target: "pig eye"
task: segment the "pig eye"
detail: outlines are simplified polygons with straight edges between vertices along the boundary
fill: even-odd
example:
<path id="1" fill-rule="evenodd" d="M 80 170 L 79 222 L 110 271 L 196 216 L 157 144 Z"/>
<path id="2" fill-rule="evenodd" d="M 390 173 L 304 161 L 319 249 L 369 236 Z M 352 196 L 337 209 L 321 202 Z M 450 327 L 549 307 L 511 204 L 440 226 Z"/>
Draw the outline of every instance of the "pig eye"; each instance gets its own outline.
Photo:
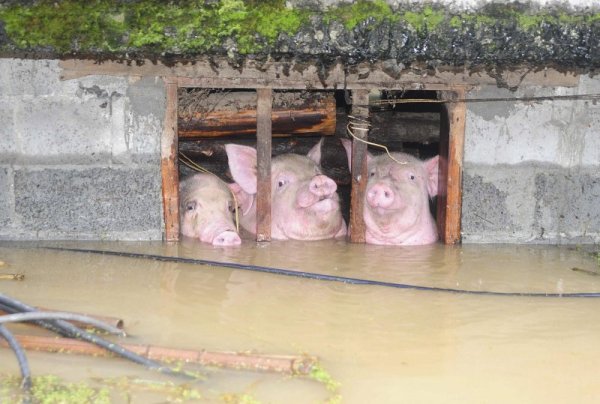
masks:
<path id="1" fill-rule="evenodd" d="M 409 173 L 409 179 L 411 180 L 415 180 L 415 175 L 411 173 Z"/>
<path id="2" fill-rule="evenodd" d="M 280 179 L 278 182 L 278 188 L 282 188 L 285 184 L 286 186 L 287 181 L 283 179 Z"/>
<path id="3" fill-rule="evenodd" d="M 235 207 L 232 201 L 228 201 L 227 206 L 228 210 L 231 212 L 235 212 Z"/>
<path id="4" fill-rule="evenodd" d="M 195 201 L 191 201 L 187 203 L 185 207 L 186 211 L 193 211 L 196 207 L 196 203 Z"/>
<path id="5" fill-rule="evenodd" d="M 374 177 L 375 175 L 375 171 L 372 171 L 369 173 L 370 177 Z"/>

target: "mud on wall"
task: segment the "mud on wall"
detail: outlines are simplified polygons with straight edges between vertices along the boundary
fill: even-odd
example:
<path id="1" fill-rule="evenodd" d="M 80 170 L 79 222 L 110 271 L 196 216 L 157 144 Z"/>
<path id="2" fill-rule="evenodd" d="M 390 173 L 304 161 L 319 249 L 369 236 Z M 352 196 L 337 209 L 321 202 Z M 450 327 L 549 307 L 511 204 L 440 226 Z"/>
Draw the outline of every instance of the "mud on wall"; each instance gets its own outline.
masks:
<path id="1" fill-rule="evenodd" d="M 0 239 L 162 239 L 160 164 L 159 144 L 165 109 L 165 94 L 162 80 L 152 78 L 132 79 L 103 76 L 91 76 L 83 79 L 61 81 L 57 60 L 0 59 Z"/>
<path id="2" fill-rule="evenodd" d="M 508 101 L 468 104 L 464 157 L 462 234 L 465 242 L 600 243 L 600 104 L 590 100 L 548 100 L 531 102 L 516 102 Z M 509 98 L 600 93 L 600 79 L 581 75 L 578 86 L 570 88 L 562 87 L 524 86 L 513 92 L 489 86 L 471 92 L 469 96 L 474 98 L 505 97 Z"/>

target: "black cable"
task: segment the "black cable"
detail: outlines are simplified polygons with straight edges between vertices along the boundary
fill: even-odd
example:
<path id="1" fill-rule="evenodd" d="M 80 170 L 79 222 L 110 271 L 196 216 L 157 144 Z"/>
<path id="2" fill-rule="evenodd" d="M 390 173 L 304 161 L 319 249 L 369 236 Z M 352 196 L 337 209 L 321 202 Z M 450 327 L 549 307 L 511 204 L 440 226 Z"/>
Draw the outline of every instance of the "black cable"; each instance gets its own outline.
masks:
<path id="1" fill-rule="evenodd" d="M 0 324 L 0 336 L 6 340 L 9 346 L 14 352 L 18 362 L 22 378 L 21 389 L 24 393 L 23 403 L 29 403 L 31 394 L 32 382 L 30 370 L 27 358 L 23 349 L 14 336 L 4 325 Z"/>
<path id="2" fill-rule="evenodd" d="M 600 298 L 600 292 L 562 293 L 505 292 L 480 291 L 432 287 L 389 282 L 331 275 L 300 271 L 253 265 L 198 259 L 157 255 L 141 253 L 137 253 L 90 249 L 78 249 L 58 247 L 40 247 L 45 249 L 61 251 L 97 254 L 107 255 L 131 258 L 148 259 L 159 261 L 222 267 L 288 276 L 317 280 L 338 282 L 350 284 L 388 287 L 400 289 L 409 289 L 423 291 L 442 292 L 459 294 L 480 295 L 496 296 L 531 297 L 547 297 L 554 298 L 558 297 L 567 298 Z"/>
<path id="3" fill-rule="evenodd" d="M 15 322 L 31 322 L 39 320 L 60 320 L 75 321 L 89 325 L 101 331 L 122 336 L 126 336 L 124 331 L 104 322 L 88 316 L 69 312 L 45 311 L 35 311 L 31 312 L 25 312 L 0 315 L 0 324 Z"/>
<path id="4" fill-rule="evenodd" d="M 63 320 L 47 320 L 52 324 L 59 329 L 61 335 L 82 340 L 99 346 L 115 354 L 135 363 L 142 365 L 150 369 L 156 370 L 162 373 L 175 376 L 182 376 L 188 378 L 194 378 L 187 373 L 175 370 L 165 366 L 159 362 L 146 358 L 131 351 L 126 349 L 119 345 L 87 332 Z M 36 309 L 14 299 L 0 293 L 0 302 L 5 306 L 12 307 L 13 310 L 30 312 Z"/>
<path id="5" fill-rule="evenodd" d="M 5 312 L 11 314 L 26 312 L 31 312 L 35 310 L 35 308 L 31 308 L 34 310 L 27 310 L 26 306 L 24 307 L 15 303 L 15 305 L 11 305 L 11 303 L 4 300 L 0 294 L 0 310 Z M 68 337 L 67 333 L 55 325 L 51 322 L 46 320 L 37 320 L 31 322 L 35 324 L 64 337 Z"/>

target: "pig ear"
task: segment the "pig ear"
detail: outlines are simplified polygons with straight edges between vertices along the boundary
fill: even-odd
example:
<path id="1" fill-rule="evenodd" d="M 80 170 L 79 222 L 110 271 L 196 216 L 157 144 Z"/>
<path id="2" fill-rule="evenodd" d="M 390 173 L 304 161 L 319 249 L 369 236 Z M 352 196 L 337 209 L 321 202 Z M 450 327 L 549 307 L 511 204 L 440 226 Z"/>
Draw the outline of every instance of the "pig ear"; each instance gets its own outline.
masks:
<path id="1" fill-rule="evenodd" d="M 310 149 L 307 155 L 308 157 L 318 165 L 320 165 L 321 159 L 321 147 L 323 142 L 323 138 L 321 138 L 317 144 Z"/>
<path id="2" fill-rule="evenodd" d="M 424 167 L 426 171 L 427 177 L 427 189 L 430 197 L 438 195 L 439 159 L 439 155 L 438 155 L 424 162 Z"/>
<path id="3" fill-rule="evenodd" d="M 251 147 L 233 144 L 227 144 L 225 147 L 228 158 L 230 170 L 233 178 L 246 193 L 253 194 L 257 194 L 257 154 L 255 149 Z"/>
<path id="4" fill-rule="evenodd" d="M 344 138 L 340 139 L 344 148 L 346 152 L 348 164 L 349 169 L 351 170 L 352 164 L 351 166 L 352 160 L 352 141 L 348 139 Z M 373 157 L 373 155 L 369 152 L 367 152 L 367 165 L 368 165 Z"/>
<path id="5" fill-rule="evenodd" d="M 227 185 L 234 195 L 235 195 L 236 201 L 241 211 L 242 216 L 246 215 L 250 210 L 252 206 L 254 201 L 254 196 L 244 191 L 238 183 L 232 183 Z"/>

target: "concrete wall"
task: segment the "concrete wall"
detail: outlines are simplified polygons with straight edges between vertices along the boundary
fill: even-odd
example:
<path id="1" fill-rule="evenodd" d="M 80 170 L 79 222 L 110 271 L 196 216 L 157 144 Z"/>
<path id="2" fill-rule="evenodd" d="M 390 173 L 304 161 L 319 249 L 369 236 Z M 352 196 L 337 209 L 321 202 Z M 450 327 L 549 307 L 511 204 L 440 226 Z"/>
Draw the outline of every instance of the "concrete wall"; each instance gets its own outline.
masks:
<path id="1" fill-rule="evenodd" d="M 464 242 L 600 243 L 600 104 L 590 101 L 553 100 L 540 102 L 492 102 L 468 104 L 464 160 L 462 229 Z M 600 93 L 600 79 L 582 75 L 576 88 L 522 86 L 516 93 L 494 87 L 483 87 L 468 94 L 472 98 L 501 97 L 525 97 Z"/>
<path id="2" fill-rule="evenodd" d="M 147 78 L 139 80 L 101 76 L 92 76 L 77 80 L 61 81 L 58 61 L 43 61 L 0 59 L 0 239 L 162 239 L 160 160 L 160 139 L 165 108 L 165 94 L 162 79 Z"/>
<path id="3" fill-rule="evenodd" d="M 165 112 L 165 88 L 162 80 L 154 77 L 141 79 L 107 76 L 94 76 L 61 81 L 58 61 L 0 59 L 0 239 L 97 239 L 154 240 L 163 237 L 160 161 L 160 142 Z M 524 103 L 507 101 L 468 104 L 464 159 L 462 228 L 464 242 L 555 243 L 600 243 L 600 102 L 563 100 Z M 488 84 L 469 92 L 470 98 L 515 97 L 600 93 L 600 79 L 582 76 L 577 87 L 522 86 L 514 93 Z"/>

